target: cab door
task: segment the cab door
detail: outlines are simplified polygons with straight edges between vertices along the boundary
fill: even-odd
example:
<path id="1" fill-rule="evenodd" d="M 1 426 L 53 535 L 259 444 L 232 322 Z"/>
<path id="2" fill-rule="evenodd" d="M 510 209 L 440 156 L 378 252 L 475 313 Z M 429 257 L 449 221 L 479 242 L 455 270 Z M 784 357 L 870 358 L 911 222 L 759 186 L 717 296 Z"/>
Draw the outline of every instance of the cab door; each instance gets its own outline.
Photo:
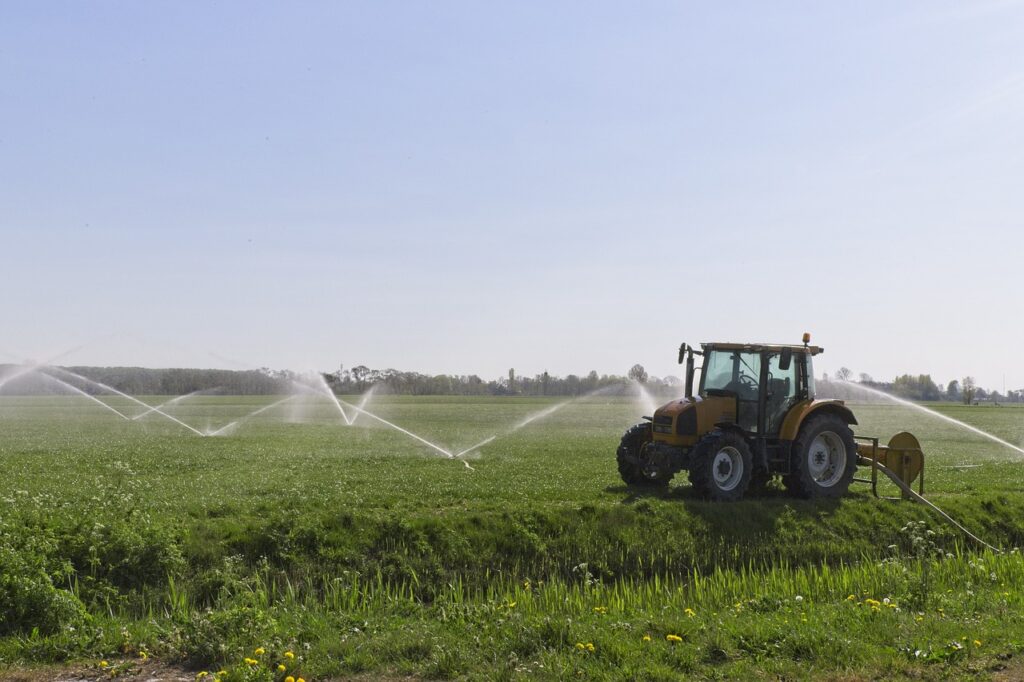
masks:
<path id="1" fill-rule="evenodd" d="M 783 420 L 790 409 L 799 400 L 798 379 L 798 367 L 800 363 L 793 357 L 787 369 L 782 369 L 780 361 L 781 355 L 777 353 L 768 355 L 767 368 L 767 375 L 765 388 L 766 396 L 765 406 L 766 414 L 766 435 L 773 436 L 777 435 L 781 428 Z"/>

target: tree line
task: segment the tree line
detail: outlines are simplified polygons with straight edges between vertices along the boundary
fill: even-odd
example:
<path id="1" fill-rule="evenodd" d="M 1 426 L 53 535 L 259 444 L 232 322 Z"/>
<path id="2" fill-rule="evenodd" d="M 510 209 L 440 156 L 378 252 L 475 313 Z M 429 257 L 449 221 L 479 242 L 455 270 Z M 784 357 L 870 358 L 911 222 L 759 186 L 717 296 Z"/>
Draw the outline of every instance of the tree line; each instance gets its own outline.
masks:
<path id="1" fill-rule="evenodd" d="M 679 390 L 679 381 L 673 377 L 662 379 L 649 376 L 641 365 L 635 365 L 625 375 L 603 374 L 592 371 L 585 375 L 556 376 L 546 371 L 532 376 L 518 375 L 513 368 L 503 378 L 485 379 L 475 374 L 464 375 L 430 374 L 392 369 L 372 369 L 364 365 L 314 375 L 314 384 L 321 378 L 336 394 L 361 394 L 373 386 L 388 393 L 408 395 L 578 396 L 597 391 L 610 393 L 635 391 L 630 382 L 644 383 L 647 391 L 658 395 L 673 394 Z M 287 370 L 237 370 L 174 368 L 159 369 L 136 367 L 79 367 L 63 368 L 97 383 L 83 382 L 57 370 L 30 373 L 4 386 L 3 393 L 8 395 L 65 393 L 72 390 L 43 374 L 45 372 L 88 393 L 99 394 L 107 392 L 99 383 L 130 395 L 181 395 L 202 391 L 236 395 L 265 395 L 291 393 L 300 385 L 311 386 L 311 377 Z M 15 365 L 0 365 L 0 379 L 20 371 Z"/>
<path id="2" fill-rule="evenodd" d="M 554 375 L 546 371 L 531 375 L 520 375 L 512 368 L 501 378 L 485 379 L 475 374 L 464 375 L 430 374 L 392 369 L 374 369 L 361 365 L 321 373 L 318 377 L 337 394 L 361 394 L 374 385 L 389 393 L 404 395 L 578 396 L 597 391 L 610 394 L 633 392 L 635 384 L 642 384 L 649 393 L 658 396 L 674 396 L 682 393 L 682 383 L 677 377 L 651 377 L 639 363 L 622 375 L 597 373 Z M 287 370 L 239 370 L 176 368 L 159 369 L 136 367 L 66 367 L 67 370 L 131 395 L 182 395 L 199 391 L 241 395 L 269 395 L 295 392 L 297 383 L 309 385 L 309 377 Z M 877 381 L 863 372 L 857 384 L 910 400 L 977 402 L 1024 402 L 1024 390 L 1007 390 L 1006 395 L 982 388 L 969 376 L 940 385 L 928 374 L 898 376 L 891 381 Z M 853 372 L 842 367 L 831 378 L 826 374 L 818 380 L 817 393 L 824 397 L 857 398 Z M 39 394 L 68 392 L 59 383 L 36 374 L 27 375 L 3 386 L 3 394 Z M 102 388 L 53 372 L 54 376 L 90 393 L 104 393 Z M 15 365 L 0 365 L 0 380 L 18 371 Z"/>

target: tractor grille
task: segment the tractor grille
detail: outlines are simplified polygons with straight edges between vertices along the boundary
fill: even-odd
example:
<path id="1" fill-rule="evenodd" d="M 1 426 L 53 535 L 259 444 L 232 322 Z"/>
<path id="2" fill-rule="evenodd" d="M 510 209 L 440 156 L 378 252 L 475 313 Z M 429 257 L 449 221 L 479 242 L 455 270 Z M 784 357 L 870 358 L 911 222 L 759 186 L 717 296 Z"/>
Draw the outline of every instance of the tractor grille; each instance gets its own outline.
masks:
<path id="1" fill-rule="evenodd" d="M 671 434 L 672 430 L 672 416 L 654 416 L 653 427 L 654 432 L 660 433 Z"/>
<path id="2" fill-rule="evenodd" d="M 682 412 L 678 416 L 676 426 L 676 435 L 697 435 L 697 417 L 696 410 L 691 408 Z"/>

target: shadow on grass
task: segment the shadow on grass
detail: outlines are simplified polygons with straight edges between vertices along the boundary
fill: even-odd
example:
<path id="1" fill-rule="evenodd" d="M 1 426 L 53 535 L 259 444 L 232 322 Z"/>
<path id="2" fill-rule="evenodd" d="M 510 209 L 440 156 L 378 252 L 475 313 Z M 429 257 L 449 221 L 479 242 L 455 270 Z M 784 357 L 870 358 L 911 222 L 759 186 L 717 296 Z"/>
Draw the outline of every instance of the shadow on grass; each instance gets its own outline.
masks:
<path id="1" fill-rule="evenodd" d="M 778 533 L 781 528 L 799 524 L 828 524 L 827 519 L 837 513 L 843 505 L 844 498 L 808 500 L 792 497 L 778 483 L 774 483 L 757 496 L 734 502 L 719 502 L 707 500 L 696 493 L 692 487 L 686 484 L 656 488 L 624 485 L 607 486 L 606 492 L 622 496 L 621 504 L 641 508 L 645 501 L 658 500 L 679 504 L 694 518 L 694 524 L 710 537 L 730 538 L 735 544 Z"/>

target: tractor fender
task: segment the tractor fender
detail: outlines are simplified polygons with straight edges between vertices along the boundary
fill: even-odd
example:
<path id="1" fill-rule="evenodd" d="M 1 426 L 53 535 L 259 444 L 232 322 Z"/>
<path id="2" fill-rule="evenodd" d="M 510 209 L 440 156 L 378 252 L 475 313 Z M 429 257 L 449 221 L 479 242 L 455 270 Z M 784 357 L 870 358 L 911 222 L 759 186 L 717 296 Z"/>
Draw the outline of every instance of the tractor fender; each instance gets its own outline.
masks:
<path id="1" fill-rule="evenodd" d="M 853 413 L 842 400 L 804 400 L 793 406 L 784 419 L 779 434 L 779 439 L 783 441 L 795 441 L 801 427 L 808 417 L 823 414 L 833 414 L 841 418 L 849 425 L 854 425 L 858 423 Z"/>

